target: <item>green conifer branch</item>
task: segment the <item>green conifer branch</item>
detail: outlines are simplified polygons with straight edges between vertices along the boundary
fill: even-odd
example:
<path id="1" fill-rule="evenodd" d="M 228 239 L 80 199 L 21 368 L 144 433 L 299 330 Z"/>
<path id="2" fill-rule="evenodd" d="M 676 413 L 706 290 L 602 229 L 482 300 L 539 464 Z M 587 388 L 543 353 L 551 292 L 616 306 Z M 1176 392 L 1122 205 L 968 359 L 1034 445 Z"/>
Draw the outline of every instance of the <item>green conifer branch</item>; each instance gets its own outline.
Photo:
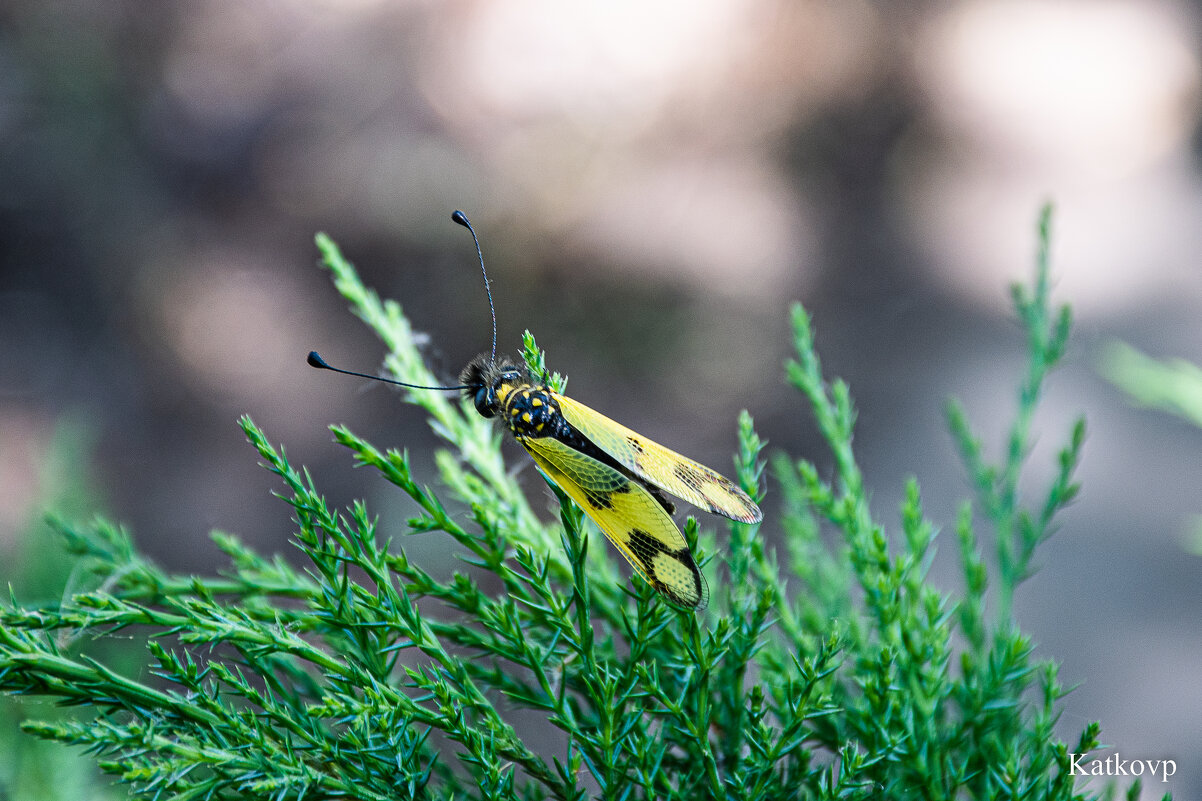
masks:
<path id="1" fill-rule="evenodd" d="M 795 355 L 785 374 L 804 397 L 834 457 L 834 477 L 825 480 L 812 463 L 780 455 L 769 460 L 777 491 L 764 528 L 782 533 L 787 556 L 782 566 L 761 527 L 732 522 L 715 538 L 689 517 L 684 530 L 711 582 L 713 605 L 704 615 L 675 609 L 644 583 L 621 573 L 579 509 L 554 485 L 559 519 L 542 521 L 500 456 L 498 433 L 468 405 L 437 392 L 407 392 L 445 443 L 430 485 L 416 478 L 404 450 L 381 450 L 341 425 L 330 428 L 340 445 L 415 501 L 417 511 L 409 521 L 377 521 L 362 502 L 338 511 L 248 417 L 241 424 L 293 516 L 302 564 L 261 556 L 229 534 L 214 534 L 230 565 L 216 577 L 174 576 L 138 554 L 125 530 L 104 521 L 55 524 L 90 585 L 65 594 L 61 603 L 0 605 L 0 691 L 47 697 L 84 707 L 91 718 L 26 723 L 31 735 L 87 748 L 104 770 L 142 796 L 219 799 L 658 799 L 1093 798 L 1070 775 L 1069 749 L 1054 733 L 1063 695 L 1053 663 L 1033 659 L 1031 644 L 1009 615 L 1009 594 L 1030 571 L 1034 553 L 1078 488 L 1072 479 L 1085 435 L 1079 422 L 1059 456 L 1059 470 L 1035 506 L 1022 506 L 1016 491 L 1043 380 L 1063 354 L 1070 316 L 1048 306 L 1046 213 L 1036 281 L 1013 294 L 1030 343 L 1030 361 L 1002 463 L 990 466 L 957 405 L 948 414 L 983 517 L 997 532 L 1000 622 L 986 617 L 990 577 L 977 534 L 974 506 L 966 503 L 954 525 L 966 584 L 962 596 L 938 591 L 927 579 L 937 528 L 926 516 L 918 483 L 910 479 L 894 526 L 875 519 L 851 444 L 855 415 L 847 384 L 823 377 L 808 314 L 798 305 L 792 315 Z M 386 369 L 400 381 L 434 384 L 400 308 L 366 289 L 328 237 L 317 241 L 340 292 L 387 344 Z M 744 490 L 763 503 L 764 444 L 743 412 L 734 475 Z M 448 578 L 436 578 L 406 552 L 407 537 L 447 537 L 465 564 Z M 143 640 L 151 673 L 123 670 L 94 647 L 117 635 Z M 528 332 L 522 354 L 534 376 L 564 386 Z M 542 721 L 541 745 L 515 722 L 514 710 Z M 1077 754 L 1097 748 L 1099 728 L 1091 723 L 1074 747 Z M 840 534 L 833 546 L 822 536 L 824 524 Z"/>
<path id="2" fill-rule="evenodd" d="M 963 406 L 955 399 L 950 400 L 945 413 L 982 512 L 995 529 L 998 570 L 997 595 L 999 625 L 1010 625 L 1013 593 L 1018 585 L 1033 573 L 1032 558 L 1036 546 L 1050 535 L 1055 514 L 1071 502 L 1079 489 L 1072 477 L 1079 462 L 1085 435 L 1084 417 L 1076 419 L 1067 445 L 1057 454 L 1058 474 L 1042 505 L 1035 512 L 1021 504 L 1018 491 L 1019 477 L 1032 445 L 1031 426 L 1045 380 L 1064 355 L 1072 323 L 1071 308 L 1065 304 L 1053 309 L 1050 298 L 1050 261 L 1052 206 L 1048 203 L 1040 210 L 1035 274 L 1031 288 L 1015 283 L 1011 288 L 1012 302 L 1027 338 L 1028 354 L 1027 368 L 1019 388 L 1017 412 L 1007 435 L 1004 456 L 998 465 L 986 463 L 981 440 L 973 434 Z"/>

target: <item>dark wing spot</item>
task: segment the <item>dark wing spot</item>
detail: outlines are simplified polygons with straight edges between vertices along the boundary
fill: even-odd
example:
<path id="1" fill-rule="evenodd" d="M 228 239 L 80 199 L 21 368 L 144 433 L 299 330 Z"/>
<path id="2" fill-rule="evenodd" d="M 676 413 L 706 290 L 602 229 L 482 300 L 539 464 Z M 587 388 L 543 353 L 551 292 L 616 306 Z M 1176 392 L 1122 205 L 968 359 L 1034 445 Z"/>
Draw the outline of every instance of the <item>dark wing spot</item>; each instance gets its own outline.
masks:
<path id="1" fill-rule="evenodd" d="M 666 548 L 664 544 L 643 530 L 635 528 L 629 531 L 631 549 L 636 555 L 646 574 L 648 580 L 652 587 L 679 606 L 686 608 L 703 608 L 708 600 L 708 591 L 703 578 L 687 547 L 673 551 Z M 687 573 L 687 579 L 692 585 L 691 597 L 682 596 L 672 585 L 666 582 L 657 575 L 656 561 L 663 562 L 675 576 L 677 580 L 684 578 L 682 572 Z"/>
<path id="2" fill-rule="evenodd" d="M 661 543 L 645 531 L 637 528 L 633 528 L 629 531 L 630 539 L 630 548 L 638 557 L 652 586 L 657 590 L 663 592 L 667 590 L 666 586 L 656 577 L 653 559 L 654 554 L 664 550 Z"/>
<path id="3" fill-rule="evenodd" d="M 643 530 L 635 528 L 630 530 L 630 546 L 648 566 L 654 556 L 662 553 L 689 564 L 693 563 L 692 557 L 687 547 L 676 550 L 670 550 L 659 540 Z"/>
<path id="4" fill-rule="evenodd" d="M 613 495 L 629 493 L 631 489 L 629 481 L 623 480 L 620 484 L 600 490 L 582 487 L 588 504 L 594 509 L 613 509 L 613 503 L 611 499 Z"/>
<path id="5" fill-rule="evenodd" d="M 625 439 L 630 446 L 636 453 L 641 454 L 645 452 L 645 450 L 641 442 L 636 438 L 628 435 Z"/>
<path id="6" fill-rule="evenodd" d="M 741 493 L 741 491 L 734 482 L 721 475 L 716 475 L 713 480 L 717 485 L 732 493 Z"/>
<path id="7" fill-rule="evenodd" d="M 583 492 L 588 503 L 592 508 L 597 510 L 604 509 L 612 509 L 613 507 L 609 492 L 599 492 L 585 488 Z"/>
<path id="8" fill-rule="evenodd" d="M 674 475 L 687 485 L 698 488 L 704 483 L 705 477 L 700 474 L 689 465 L 677 463 L 673 468 Z"/>
<path id="9" fill-rule="evenodd" d="M 641 529 L 634 528 L 629 531 L 631 548 L 641 556 L 653 554 L 665 550 L 659 540 L 653 537 L 647 532 Z"/>

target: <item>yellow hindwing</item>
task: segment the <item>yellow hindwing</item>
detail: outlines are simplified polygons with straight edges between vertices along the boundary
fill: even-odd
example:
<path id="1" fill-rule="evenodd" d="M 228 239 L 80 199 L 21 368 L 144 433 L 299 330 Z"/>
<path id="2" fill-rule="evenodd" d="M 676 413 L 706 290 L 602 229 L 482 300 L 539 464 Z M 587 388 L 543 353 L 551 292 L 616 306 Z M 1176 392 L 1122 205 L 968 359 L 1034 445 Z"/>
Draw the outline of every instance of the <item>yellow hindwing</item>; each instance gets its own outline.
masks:
<path id="1" fill-rule="evenodd" d="M 552 438 L 518 438 L 545 475 L 563 489 L 582 509 L 652 587 L 680 607 L 702 609 L 708 602 L 708 588 L 683 535 L 661 504 L 640 484 L 607 465 Z"/>
<path id="2" fill-rule="evenodd" d="M 728 479 L 709 468 L 650 440 L 578 402 L 557 393 L 551 393 L 565 419 L 598 447 L 636 475 L 663 490 L 701 508 L 747 524 L 762 521 L 762 512 L 752 499 Z"/>

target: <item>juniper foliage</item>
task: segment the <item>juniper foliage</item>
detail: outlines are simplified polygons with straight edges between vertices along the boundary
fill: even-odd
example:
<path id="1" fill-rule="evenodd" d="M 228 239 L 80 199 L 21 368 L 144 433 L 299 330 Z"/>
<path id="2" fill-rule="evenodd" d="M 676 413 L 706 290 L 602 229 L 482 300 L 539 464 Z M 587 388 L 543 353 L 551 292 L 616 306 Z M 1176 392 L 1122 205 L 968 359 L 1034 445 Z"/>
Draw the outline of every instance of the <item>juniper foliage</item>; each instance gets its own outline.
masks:
<path id="1" fill-rule="evenodd" d="M 499 454 L 500 431 L 459 400 L 436 392 L 407 391 L 443 441 L 434 487 L 416 481 L 406 452 L 379 449 L 340 425 L 331 427 L 336 441 L 418 504 L 412 519 L 378 521 L 361 502 L 341 511 L 328 506 L 311 477 L 246 416 L 241 425 L 292 510 L 302 565 L 256 553 L 228 534 L 214 535 L 230 564 L 218 577 L 172 576 L 137 553 L 124 529 L 101 519 L 85 525 L 55 521 L 67 548 L 92 577 L 91 589 L 45 605 L 9 601 L 0 608 L 0 690 L 84 707 L 78 719 L 24 723 L 30 735 L 82 747 L 137 797 L 189 799 L 844 799 L 1085 799 L 1069 772 L 1069 748 L 1055 732 L 1062 689 L 1054 663 L 1038 660 L 1011 614 L 1012 592 L 1032 571 L 1032 554 L 1073 494 L 1085 427 L 1078 421 L 1060 454 L 1056 480 L 1032 506 L 1018 493 L 1019 475 L 1031 442 L 1031 418 L 1048 372 L 1063 355 L 1071 317 L 1049 305 L 1047 252 L 1049 211 L 1043 213 L 1036 281 L 1013 292 L 1030 359 L 1003 458 L 990 464 L 960 405 L 949 406 L 949 418 L 975 493 L 954 524 L 966 585 L 961 595 L 939 591 L 925 581 L 937 527 L 924 515 L 918 484 L 909 481 L 893 534 L 873 514 L 851 444 L 855 412 L 847 384 L 823 378 L 807 312 L 794 306 L 788 382 L 801 392 L 834 456 L 834 476 L 824 479 L 812 462 L 779 455 L 771 460 L 778 497 L 767 518 L 778 520 L 787 552 L 778 556 L 753 526 L 730 522 L 719 539 L 688 519 L 685 534 L 707 561 L 714 601 L 703 615 L 665 605 L 643 582 L 626 578 L 579 510 L 557 488 L 559 519 L 541 520 Z M 330 239 L 319 235 L 318 245 L 338 289 L 387 346 L 386 371 L 406 383 L 433 384 L 400 306 L 366 289 Z M 468 567 L 441 581 L 406 554 L 405 541 L 437 533 L 452 538 Z M 757 500 L 764 499 L 764 445 L 745 412 L 738 421 L 737 480 Z M 143 676 L 121 671 L 93 655 L 96 640 L 119 634 L 143 641 L 152 666 Z M 523 353 L 533 372 L 562 387 L 529 333 Z M 1098 748 L 1099 725 L 1090 723 L 1070 750 L 1080 754 Z M 981 540 L 995 542 L 996 568 L 990 569 Z M 537 739 L 514 722 L 541 720 Z"/>

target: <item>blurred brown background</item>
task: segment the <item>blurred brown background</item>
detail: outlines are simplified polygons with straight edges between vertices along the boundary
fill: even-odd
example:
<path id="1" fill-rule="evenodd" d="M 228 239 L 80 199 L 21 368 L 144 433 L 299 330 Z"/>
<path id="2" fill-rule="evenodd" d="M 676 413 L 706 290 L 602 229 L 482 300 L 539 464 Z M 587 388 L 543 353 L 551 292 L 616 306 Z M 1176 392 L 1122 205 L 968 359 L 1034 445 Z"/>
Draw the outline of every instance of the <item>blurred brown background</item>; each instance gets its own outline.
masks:
<path id="1" fill-rule="evenodd" d="M 1124 758 L 1176 758 L 1179 775 L 1144 796 L 1202 797 L 1200 560 L 1181 544 L 1192 515 L 1202 511 L 1202 433 L 1180 420 L 1132 408 L 1094 372 L 1101 345 L 1113 339 L 1202 363 L 1198 7 L 1170 2 L 805 3 L 794 0 L 387 2 L 382 0 L 152 3 L 7 0 L 0 8 L 0 556 L 14 552 L 67 473 L 88 476 L 97 507 L 130 525 L 140 546 L 174 570 L 211 571 L 218 556 L 206 532 L 230 529 L 266 551 L 289 551 L 287 512 L 234 422 L 247 412 L 340 504 L 363 496 L 385 519 L 402 501 L 331 442 L 325 425 L 341 421 L 381 445 L 407 447 L 428 470 L 433 441 L 418 413 L 385 388 L 310 371 L 303 358 L 312 347 L 340 366 L 373 372 L 384 355 L 315 267 L 314 231 L 327 230 L 383 296 L 396 298 L 430 342 L 430 361 L 447 377 L 488 344 L 489 320 L 469 237 L 448 216 L 462 207 L 480 232 L 497 299 L 500 348 L 514 352 L 530 327 L 580 399 L 655 439 L 728 472 L 738 409 L 747 407 L 772 445 L 829 464 L 800 398 L 782 386 L 789 301 L 799 299 L 813 312 L 828 375 L 848 378 L 860 409 L 857 443 L 879 516 L 893 526 L 905 476 L 918 475 L 930 515 L 947 528 L 967 490 L 941 419 L 944 398 L 959 394 L 996 452 L 1022 367 L 1022 338 L 1008 311 L 1007 284 L 1031 275 L 1038 204 L 1055 199 L 1055 298 L 1073 303 L 1078 323 L 1068 366 L 1050 382 L 1029 486 L 1043 487 L 1074 415 L 1089 416 L 1082 495 L 1041 555 L 1042 570 L 1018 594 L 1019 620 L 1077 689 L 1066 701 L 1065 738 L 1094 718 Z M 953 542 L 944 537 L 932 580 L 959 591 Z M 64 436 L 76 439 L 67 464 L 49 471 L 43 453 Z"/>

